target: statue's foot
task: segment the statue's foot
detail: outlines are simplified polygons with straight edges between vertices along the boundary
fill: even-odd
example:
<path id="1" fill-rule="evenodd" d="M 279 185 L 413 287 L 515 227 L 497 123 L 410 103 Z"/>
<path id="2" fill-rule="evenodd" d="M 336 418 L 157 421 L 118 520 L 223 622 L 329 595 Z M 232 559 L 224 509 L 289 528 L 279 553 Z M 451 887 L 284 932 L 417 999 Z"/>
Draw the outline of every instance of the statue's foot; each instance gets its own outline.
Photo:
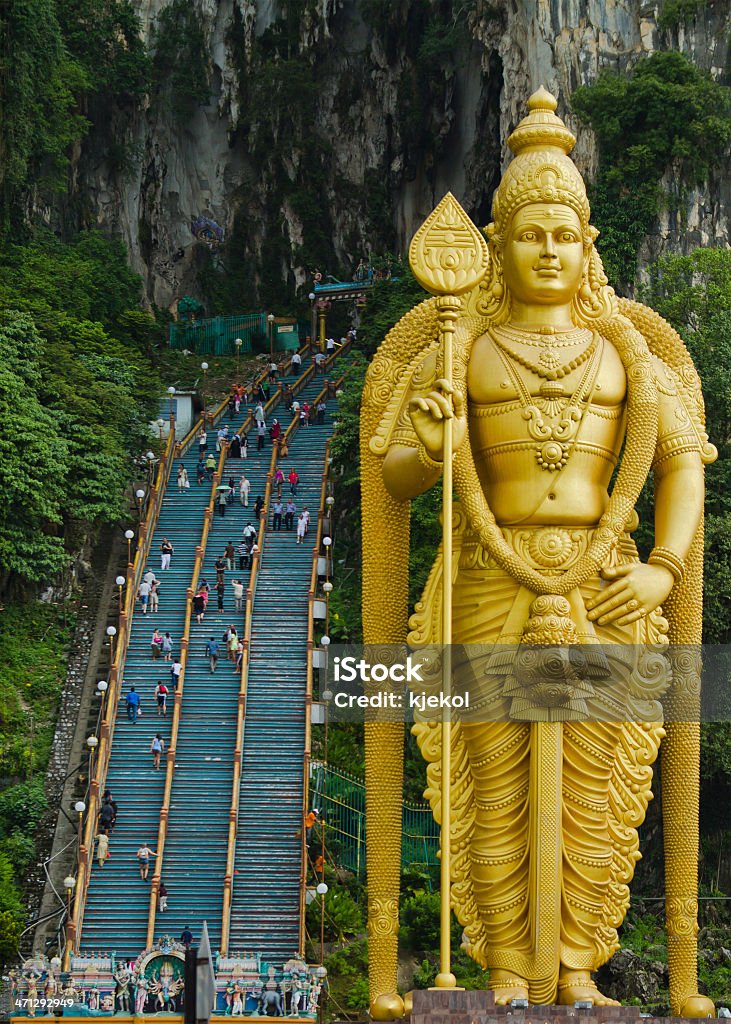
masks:
<path id="1" fill-rule="evenodd" d="M 495 1003 L 499 1005 L 509 1005 L 513 999 L 528 999 L 529 993 L 528 981 L 504 970 L 494 969 L 490 971 L 489 988 L 494 993 Z"/>
<path id="2" fill-rule="evenodd" d="M 618 1001 L 612 999 L 602 994 L 593 981 L 589 972 L 585 971 L 562 970 L 559 977 L 557 999 L 558 1005 L 573 1005 L 578 1001 L 591 1001 L 592 1005 L 601 1006 L 607 1006 L 620 1005 Z"/>
<path id="3" fill-rule="evenodd" d="M 681 1008 L 680 1017 L 701 1018 L 716 1017 L 716 1011 L 714 1002 L 706 996 L 699 994 L 695 994 L 686 998 Z"/>

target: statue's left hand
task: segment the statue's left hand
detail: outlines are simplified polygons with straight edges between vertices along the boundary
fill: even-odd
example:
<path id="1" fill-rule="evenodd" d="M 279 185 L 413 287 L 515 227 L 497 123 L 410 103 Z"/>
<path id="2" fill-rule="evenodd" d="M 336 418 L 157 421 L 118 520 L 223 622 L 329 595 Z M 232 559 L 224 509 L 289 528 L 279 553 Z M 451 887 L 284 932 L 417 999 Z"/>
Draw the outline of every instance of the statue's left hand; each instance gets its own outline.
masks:
<path id="1" fill-rule="evenodd" d="M 594 598 L 586 602 L 588 618 L 601 626 L 615 623 L 620 626 L 629 624 L 645 616 L 656 609 L 667 598 L 675 581 L 669 570 L 661 566 L 633 563 L 602 570 L 602 578 L 613 582 Z"/>

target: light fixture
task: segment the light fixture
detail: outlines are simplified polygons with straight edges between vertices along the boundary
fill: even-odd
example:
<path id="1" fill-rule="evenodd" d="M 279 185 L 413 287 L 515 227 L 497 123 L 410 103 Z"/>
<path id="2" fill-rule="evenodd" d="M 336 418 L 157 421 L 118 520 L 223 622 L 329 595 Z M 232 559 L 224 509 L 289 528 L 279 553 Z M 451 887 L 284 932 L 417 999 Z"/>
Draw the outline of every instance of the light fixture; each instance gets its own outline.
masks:
<path id="1" fill-rule="evenodd" d="M 75 888 L 76 882 L 76 877 L 69 875 L 64 878 L 64 887 L 70 892 Z"/>
<path id="2" fill-rule="evenodd" d="M 321 698 L 325 703 L 330 702 L 333 698 L 333 692 L 328 689 L 324 689 L 321 694 Z"/>
<path id="3" fill-rule="evenodd" d="M 86 809 L 86 805 L 84 801 L 78 800 L 74 806 L 74 810 L 80 815 L 84 813 Z"/>
<path id="4" fill-rule="evenodd" d="M 235 345 L 237 349 L 239 349 L 243 343 L 241 338 L 236 338 L 234 342 Z"/>
<path id="5" fill-rule="evenodd" d="M 327 975 L 327 968 L 323 965 L 319 965 L 316 969 L 314 973 L 319 977 L 317 978 L 324 979 Z"/>
<path id="6" fill-rule="evenodd" d="M 327 536 L 322 538 L 322 542 L 325 547 L 329 547 L 332 543 L 332 538 L 329 536 Z"/>
<path id="7" fill-rule="evenodd" d="M 120 587 L 124 586 L 127 578 L 121 575 L 118 575 L 115 580 L 116 585 Z"/>
<path id="8" fill-rule="evenodd" d="M 321 637 L 321 642 L 320 640 L 321 646 L 322 646 L 326 647 L 330 645 L 331 641 L 329 636 L 326 635 Z"/>
<path id="9" fill-rule="evenodd" d="M 138 489 L 135 493 L 137 499 L 141 501 L 144 497 L 146 492 L 142 489 Z"/>
<path id="10" fill-rule="evenodd" d="M 204 361 L 204 362 L 201 363 L 201 369 L 205 372 L 207 371 L 209 367 L 208 363 Z"/>
<path id="11" fill-rule="evenodd" d="M 308 296 L 308 297 L 311 302 L 315 300 L 316 297 L 314 292 L 310 292 Z"/>
<path id="12" fill-rule="evenodd" d="M 337 389 L 335 392 L 336 397 L 340 398 L 343 394 L 343 390 L 341 389 Z"/>
<path id="13" fill-rule="evenodd" d="M 329 890 L 328 885 L 324 882 L 320 882 L 317 886 L 317 893 L 323 897 Z"/>
<path id="14" fill-rule="evenodd" d="M 106 635 L 110 637 L 114 637 L 116 635 L 117 631 L 116 627 L 110 625 L 106 629 Z"/>
<path id="15" fill-rule="evenodd" d="M 332 592 L 333 588 L 333 584 L 329 581 L 328 581 L 323 584 L 322 588 L 325 593 L 329 593 Z"/>
<path id="16" fill-rule="evenodd" d="M 62 961 L 60 957 L 54 956 L 50 961 L 50 966 L 55 970 L 60 969 L 62 965 Z"/>
<path id="17" fill-rule="evenodd" d="M 148 451 L 145 456 L 148 461 L 155 461 L 155 453 L 151 451 Z"/>
<path id="18" fill-rule="evenodd" d="M 135 537 L 134 531 L 127 529 L 129 530 L 126 530 L 124 535 L 127 540 L 130 541 Z"/>
<path id="19" fill-rule="evenodd" d="M 267 315 L 267 320 L 270 324 L 273 323 L 274 319 L 275 319 L 274 315 L 270 313 L 270 314 Z"/>
<path id="20" fill-rule="evenodd" d="M 333 496 L 329 496 L 325 499 L 327 506 L 331 506 L 335 503 L 335 499 Z"/>
<path id="21" fill-rule="evenodd" d="M 159 428 L 161 429 L 165 426 L 165 422 L 164 418 L 160 417 L 159 417 L 157 421 L 156 421 Z"/>
<path id="22" fill-rule="evenodd" d="M 86 743 L 89 748 L 93 751 L 98 745 L 99 741 L 97 737 L 92 735 L 87 738 Z"/>
<path id="23" fill-rule="evenodd" d="M 97 691 L 102 695 L 106 692 L 108 688 L 108 684 L 106 680 L 99 680 L 97 684 Z"/>

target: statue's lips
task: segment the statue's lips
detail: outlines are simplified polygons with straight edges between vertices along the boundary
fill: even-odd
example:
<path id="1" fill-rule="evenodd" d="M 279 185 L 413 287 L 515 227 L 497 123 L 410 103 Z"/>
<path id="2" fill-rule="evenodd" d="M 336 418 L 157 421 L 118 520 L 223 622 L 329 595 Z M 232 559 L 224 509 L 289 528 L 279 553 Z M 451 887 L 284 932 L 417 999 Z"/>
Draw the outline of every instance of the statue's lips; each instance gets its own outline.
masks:
<path id="1" fill-rule="evenodd" d="M 557 267 L 537 267 L 539 268 L 534 268 L 536 273 L 541 277 L 550 278 L 558 278 L 561 269 Z"/>

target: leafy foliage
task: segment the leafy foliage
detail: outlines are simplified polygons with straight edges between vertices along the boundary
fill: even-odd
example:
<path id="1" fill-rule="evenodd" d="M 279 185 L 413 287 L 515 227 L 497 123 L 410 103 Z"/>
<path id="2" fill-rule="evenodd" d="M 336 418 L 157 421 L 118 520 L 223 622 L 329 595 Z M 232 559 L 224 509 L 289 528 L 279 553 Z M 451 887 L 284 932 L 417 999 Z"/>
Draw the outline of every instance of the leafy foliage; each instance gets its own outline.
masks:
<path id="1" fill-rule="evenodd" d="M 186 0 L 174 0 L 159 13 L 154 35 L 154 55 L 152 64 L 153 84 L 159 95 L 166 96 L 176 117 L 181 120 L 190 116 L 196 106 L 207 104 L 210 94 L 210 72 L 207 54 L 208 46 L 200 14 L 196 8 Z"/>
<path id="2" fill-rule="evenodd" d="M 124 510 L 124 485 L 131 478 L 132 458 L 150 444 L 148 423 L 155 413 L 160 384 L 147 361 L 152 338 L 149 314 L 138 314 L 139 279 L 128 269 L 123 248 L 91 233 L 65 244 L 43 233 L 27 246 L 7 246 L 0 256 L 0 444 L 0 482 L 6 498 L 0 518 L 0 568 L 33 581 L 42 581 L 64 565 L 66 540 L 80 523 L 114 522 Z"/>
<path id="3" fill-rule="evenodd" d="M 89 84 L 83 67 L 68 55 L 56 16 L 55 0 L 19 0 L 2 6 L 0 13 L 0 32 L 4 40 L 4 60 L 12 72 L 2 76 L 1 95 L 3 114 L 0 130 L 0 201 L 3 227 L 12 219 L 21 220 L 20 197 L 32 181 L 34 188 L 61 189 L 65 187 L 65 175 L 70 144 L 82 138 L 89 124 L 76 108 L 77 93 Z"/>
<path id="4" fill-rule="evenodd" d="M 639 61 L 630 75 L 606 69 L 594 85 L 577 89 L 572 98 L 573 109 L 582 121 L 595 129 L 600 155 L 600 172 L 590 191 L 593 220 L 601 233 L 598 243 L 610 280 L 623 286 L 634 281 L 638 248 L 650 229 L 664 200 L 659 181 L 671 165 L 688 185 L 704 183 L 719 153 L 724 151 L 731 136 L 731 114 L 729 106 L 729 89 L 716 83 L 678 52 L 657 52 Z"/>
<path id="5" fill-rule="evenodd" d="M 117 101 L 132 102 L 141 98 L 148 89 L 150 68 L 149 61 L 140 33 L 140 21 L 131 0 L 62 0 L 56 3 L 56 14 L 67 51 L 84 71 L 87 91 L 103 95 L 106 105 L 114 97 Z"/>

